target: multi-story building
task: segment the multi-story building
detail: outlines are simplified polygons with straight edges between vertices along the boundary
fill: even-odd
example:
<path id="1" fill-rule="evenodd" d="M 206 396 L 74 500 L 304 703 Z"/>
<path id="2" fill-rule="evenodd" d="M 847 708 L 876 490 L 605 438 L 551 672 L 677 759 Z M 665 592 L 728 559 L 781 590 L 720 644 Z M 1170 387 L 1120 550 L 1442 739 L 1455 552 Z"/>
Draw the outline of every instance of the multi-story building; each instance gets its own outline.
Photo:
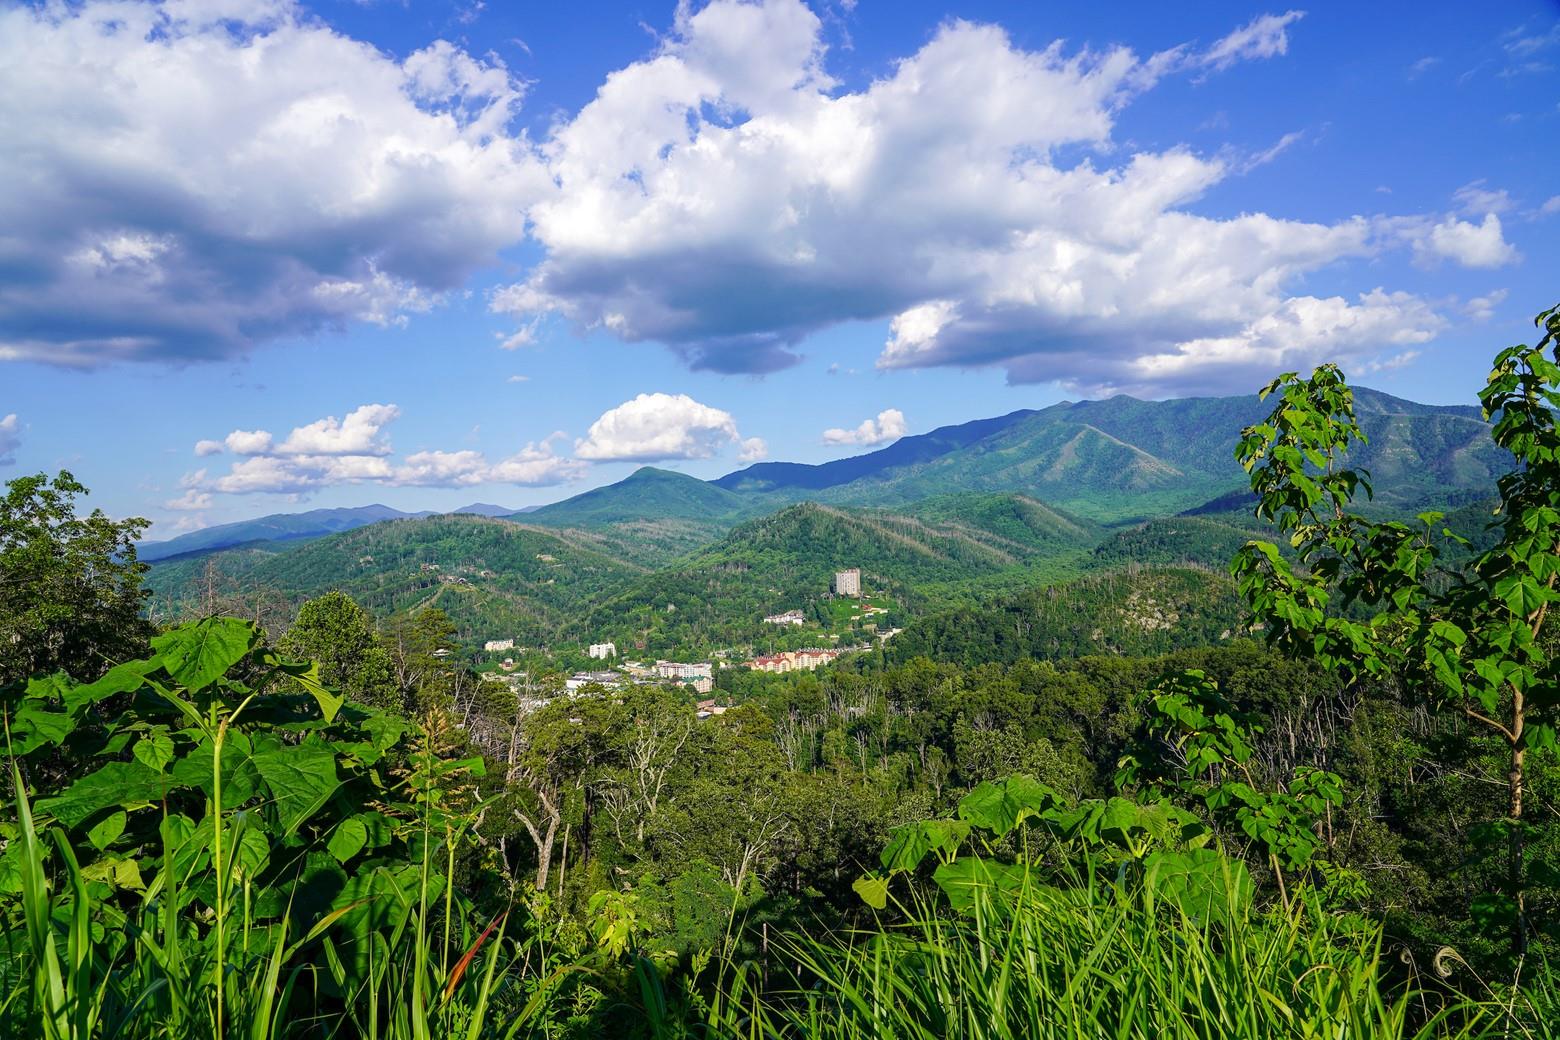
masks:
<path id="1" fill-rule="evenodd" d="M 622 684 L 623 676 L 616 672 L 604 671 L 576 673 L 564 681 L 567 691 L 574 692 L 588 685 L 599 685 L 610 688 L 616 688 Z"/>
<path id="2" fill-rule="evenodd" d="M 485 652 L 499 652 L 512 649 L 516 642 L 512 639 L 490 640 L 485 643 L 483 648 Z"/>
<path id="3" fill-rule="evenodd" d="M 859 597 L 861 593 L 861 573 L 859 568 L 853 568 L 835 573 L 832 588 L 835 595 Z"/>
<path id="4" fill-rule="evenodd" d="M 610 642 L 591 644 L 588 649 L 588 656 L 593 659 L 600 659 L 604 660 L 616 656 L 617 650 L 614 643 Z"/>
<path id="5" fill-rule="evenodd" d="M 660 660 L 655 663 L 655 673 L 657 677 L 685 681 L 713 678 L 713 666 L 710 662 L 689 663 Z"/>
<path id="6" fill-rule="evenodd" d="M 783 673 L 802 670 L 812 670 L 829 663 L 838 657 L 842 651 L 830 649 L 806 649 L 795 651 L 786 651 L 772 655 L 759 656 L 745 663 L 752 670 L 776 673 Z"/>
<path id="7" fill-rule="evenodd" d="M 763 619 L 765 623 L 784 625 L 802 625 L 806 619 L 802 611 L 793 609 L 782 613 L 767 616 Z"/>

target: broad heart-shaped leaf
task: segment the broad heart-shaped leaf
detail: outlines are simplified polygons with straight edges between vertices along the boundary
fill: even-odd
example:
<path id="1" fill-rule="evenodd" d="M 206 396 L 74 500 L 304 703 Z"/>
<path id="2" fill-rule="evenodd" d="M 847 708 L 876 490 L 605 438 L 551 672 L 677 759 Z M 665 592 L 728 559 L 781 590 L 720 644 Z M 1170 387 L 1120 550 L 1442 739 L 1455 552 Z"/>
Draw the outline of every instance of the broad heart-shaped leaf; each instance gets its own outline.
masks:
<path id="1" fill-rule="evenodd" d="M 315 699 L 326 722 L 332 722 L 345 701 L 343 696 L 330 690 L 319 680 L 319 662 L 295 663 L 278 661 L 274 662 L 279 670 L 289 675 Z"/>
<path id="2" fill-rule="evenodd" d="M 1512 613 L 1522 618 L 1532 617 L 1543 604 L 1551 600 L 1555 595 L 1541 585 L 1528 574 L 1511 574 L 1497 582 L 1494 590 L 1497 597 L 1504 601 Z"/>
<path id="3" fill-rule="evenodd" d="M 997 782 L 984 781 L 962 799 L 958 806 L 958 815 L 974 826 L 990 830 L 998 837 L 1005 836 L 1026 818 L 1033 817 L 1066 803 L 1054 790 L 1029 775 L 1018 774 Z"/>
<path id="4" fill-rule="evenodd" d="M 353 941 L 361 938 L 371 931 L 392 929 L 402 924 L 418 901 L 417 895 L 421 881 L 419 866 L 411 863 L 402 863 L 392 867 L 379 866 L 372 870 L 356 872 L 347 878 L 332 861 L 331 865 L 342 880 L 331 904 L 331 909 L 351 908 L 338 922 L 344 941 L 339 944 L 344 952 L 356 957 L 359 969 L 366 969 L 368 953 L 365 943 Z M 309 865 L 316 865 L 311 855 Z"/>
<path id="5" fill-rule="evenodd" d="M 970 823 L 959 820 L 927 820 L 900 826 L 893 829 L 880 858 L 883 867 L 892 872 L 913 870 L 929 852 L 953 853 L 970 832 Z"/>
<path id="6" fill-rule="evenodd" d="M 153 770 L 162 771 L 172 759 L 174 754 L 174 743 L 165 726 L 159 726 L 152 729 L 133 746 L 132 753 L 135 759 Z"/>
<path id="7" fill-rule="evenodd" d="M 368 839 L 368 829 L 362 818 L 354 816 L 343 821 L 336 827 L 327 844 L 327 849 L 338 862 L 344 863 L 362 850 Z"/>
<path id="8" fill-rule="evenodd" d="M 938 867 L 934 873 L 934 880 L 943 891 L 954 909 L 965 911 L 972 909 L 978 900 L 985 899 L 1001 910 L 1010 908 L 1027 881 L 1028 868 L 1021 864 L 1007 864 L 971 856 L 966 856 Z"/>
<path id="9" fill-rule="evenodd" d="M 119 889 L 144 890 L 145 886 L 136 863 L 133 859 L 117 857 L 102 857 L 80 870 L 84 880 L 102 883 Z"/>
<path id="10" fill-rule="evenodd" d="M 39 703 L 29 700 L 19 705 L 11 722 L 12 752 L 18 756 L 25 755 L 46 744 L 57 745 L 75 729 L 75 721 L 70 715 L 46 711 Z"/>
<path id="11" fill-rule="evenodd" d="M 160 800 L 170 785 L 167 778 L 139 762 L 109 762 L 96 771 L 74 782 L 61 795 L 39 801 L 37 807 L 39 811 L 49 813 L 68 828 L 74 828 L 101 810 L 111 807 L 135 808 Z"/>
<path id="12" fill-rule="evenodd" d="M 253 623 L 234 618 L 212 617 L 176 628 L 153 638 L 152 644 L 164 668 L 177 681 L 192 691 L 204 688 L 222 676 L 259 643 L 259 630 Z"/>
<path id="13" fill-rule="evenodd" d="M 1098 833 L 1103 839 L 1124 849 L 1131 849 L 1138 843 L 1134 838 L 1140 834 L 1146 836 L 1149 832 L 1150 821 L 1146 817 L 1146 809 L 1129 800 L 1119 797 L 1110 797 L 1098 822 Z"/>
<path id="14" fill-rule="evenodd" d="M 1161 901 L 1177 908 L 1189 917 L 1204 921 L 1227 922 L 1244 915 L 1251 906 L 1253 891 L 1252 881 L 1244 863 L 1213 848 L 1199 848 L 1181 852 L 1159 851 L 1144 858 L 1144 888 L 1147 902 Z"/>
<path id="15" fill-rule="evenodd" d="M 18 896 L 22 894 L 23 885 L 22 855 L 24 850 L 22 842 L 14 840 L 9 842 L 5 850 L 0 851 L 0 896 Z"/>
<path id="16" fill-rule="evenodd" d="M 341 784 L 337 775 L 335 752 L 316 734 L 310 734 L 302 743 L 286 746 L 272 736 L 257 737 L 251 761 L 263 779 L 278 813 L 282 834 L 291 834 L 319 810 Z"/>
<path id="17" fill-rule="evenodd" d="M 84 706 L 96 703 L 112 695 L 131 692 L 142 687 L 146 675 L 156 670 L 160 663 L 155 659 L 127 661 L 114 666 L 104 676 L 92 683 L 73 687 L 65 692 L 64 701 L 68 711 L 74 713 Z"/>
<path id="18" fill-rule="evenodd" d="M 260 788 L 261 779 L 252 762 L 253 748 L 249 737 L 244 732 L 232 731 L 227 734 L 222 750 L 222 799 L 224 811 L 240 806 L 254 797 Z M 177 786 L 200 788 L 209 797 L 215 794 L 212 743 L 203 741 L 183 757 L 174 762 L 169 772 Z"/>
<path id="19" fill-rule="evenodd" d="M 876 910 L 882 910 L 886 908 L 888 887 L 889 882 L 887 877 L 868 875 L 856 879 L 852 884 L 852 888 L 865 903 Z"/>
<path id="20" fill-rule="evenodd" d="M 96 848 L 100 850 L 104 849 L 122 834 L 127 822 L 127 815 L 122 809 L 111 814 L 89 829 L 87 836 L 90 843 Z"/>

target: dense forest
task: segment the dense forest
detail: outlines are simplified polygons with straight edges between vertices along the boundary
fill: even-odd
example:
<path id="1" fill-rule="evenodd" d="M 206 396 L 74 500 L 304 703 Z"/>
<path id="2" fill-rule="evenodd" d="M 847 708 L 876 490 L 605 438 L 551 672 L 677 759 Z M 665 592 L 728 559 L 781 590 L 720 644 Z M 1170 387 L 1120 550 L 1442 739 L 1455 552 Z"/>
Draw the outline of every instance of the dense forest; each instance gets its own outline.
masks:
<path id="1" fill-rule="evenodd" d="M 1550 610 L 1560 569 L 1560 313 L 1548 311 L 1538 345 L 1501 352 L 1484 391 L 1478 467 L 1503 466 L 1483 495 L 1415 516 L 1375 501 L 1360 415 L 1380 402 L 1355 396 L 1334 367 L 1276 379 L 1239 437 L 1235 459 L 1250 485 L 1217 512 L 1104 526 L 1024 495 L 986 491 L 867 510 L 806 502 L 709 532 L 714 542 L 621 549 L 623 534 L 474 517 L 392 520 L 281 550 L 261 546 L 158 565 L 159 615 L 134 548 L 142 523 L 83 512 L 85 489 L 66 473 L 14 479 L 0 503 L 0 692 L 7 745 L 0 834 L 0 1034 L 21 1037 L 1542 1037 L 1560 1023 L 1560 753 L 1560 671 Z M 491 679 L 472 648 L 485 625 L 530 642 L 613 636 L 652 655 L 776 644 L 760 615 L 806 604 L 821 631 L 833 559 L 852 560 L 901 632 L 820 671 L 777 675 L 722 667 L 707 698 L 669 684 L 563 687 L 569 659 L 537 658 L 521 685 Z M 1463 445 L 1473 418 L 1437 416 L 1431 433 Z M 1187 497 L 1140 459 L 1151 494 Z M 1109 439 L 1086 445 L 1092 464 L 1120 464 Z M 1019 463 L 1005 455 L 967 478 L 975 486 Z M 1027 419 L 1026 436 L 1060 436 L 1072 427 Z"/>

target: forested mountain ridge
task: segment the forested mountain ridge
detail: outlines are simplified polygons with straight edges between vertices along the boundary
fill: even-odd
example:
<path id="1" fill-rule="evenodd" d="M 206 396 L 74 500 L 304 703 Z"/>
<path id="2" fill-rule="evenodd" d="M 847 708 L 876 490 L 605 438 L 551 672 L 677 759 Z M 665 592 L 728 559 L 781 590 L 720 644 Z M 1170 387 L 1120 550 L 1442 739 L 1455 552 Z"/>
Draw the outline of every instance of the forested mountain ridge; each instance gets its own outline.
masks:
<path id="1" fill-rule="evenodd" d="M 331 588 L 343 588 L 379 612 L 440 604 L 467 635 L 591 641 L 607 638 L 680 646 L 765 645 L 775 634 L 760 622 L 765 613 L 807 608 L 825 625 L 818 600 L 836 569 L 860 567 L 867 582 L 904 608 L 894 622 L 922 614 L 949 595 L 966 604 L 1021 593 L 1027 587 L 1137 565 L 1223 567 L 1237 547 L 1257 534 L 1232 445 L 1239 429 L 1259 419 L 1265 406 L 1253 396 L 1151 402 L 1122 397 L 1016 412 L 906 438 L 886 449 L 819 467 L 765 463 L 714 482 L 646 466 L 621 481 L 502 521 L 433 516 L 365 526 L 386 507 L 304 513 L 199 533 L 211 547 L 244 533 L 272 538 L 220 552 L 213 567 L 229 581 L 288 607 Z M 1406 513 L 1486 494 L 1498 461 L 1477 408 L 1421 405 L 1362 388 L 1355 399 L 1369 441 L 1350 461 L 1371 470 L 1378 511 Z M 158 564 L 149 582 L 158 611 L 177 614 L 214 594 L 198 537 L 186 557 Z M 328 535 L 320 527 L 348 523 L 354 530 Z M 560 562 L 538 570 L 543 556 Z"/>
<path id="2" fill-rule="evenodd" d="M 1094 654 L 1148 655 L 1219 643 L 1245 633 L 1244 610 L 1233 581 L 1217 569 L 1183 566 L 1133 567 L 1000 597 L 980 607 L 937 612 L 911 621 L 886 649 L 890 660 L 903 663 L 921 657 L 967 666 L 995 663 L 1010 664 L 1023 659 L 1057 660 Z"/>
<path id="3" fill-rule="evenodd" d="M 152 611 L 173 614 L 188 611 L 205 591 L 208 560 L 225 584 L 244 588 L 251 596 L 269 592 L 290 607 L 332 589 L 345 591 L 361 604 L 384 614 L 434 607 L 444 610 L 467 638 L 481 638 L 496 630 L 524 640 L 546 639 L 562 622 L 564 614 L 587 598 L 616 587 L 645 570 L 605 550 L 600 540 L 576 533 L 546 530 L 498 519 L 467 515 L 443 515 L 374 524 L 281 550 L 267 547 L 220 553 L 206 559 L 177 560 L 154 567 L 147 576 Z"/>
<path id="4" fill-rule="evenodd" d="M 1059 404 L 939 429 L 900 440 L 878 451 L 822 464 L 760 463 L 708 482 L 657 472 L 652 482 L 643 470 L 626 480 L 538 510 L 545 522 L 591 524 L 687 516 L 692 502 L 712 526 L 728 525 L 802 499 L 862 507 L 898 508 L 928 498 L 971 491 L 1024 494 L 1072 514 L 1111 524 L 1192 510 L 1230 493 L 1238 507 L 1246 480 L 1232 454 L 1241 429 L 1262 419 L 1270 407 L 1253 395 L 1145 401 L 1125 396 Z M 1409 511 L 1488 489 L 1502 462 L 1476 407 L 1423 405 L 1362 387 L 1354 392 L 1360 421 L 1369 440 L 1348 461 L 1371 472 L 1379 504 Z"/>
<path id="5" fill-rule="evenodd" d="M 716 543 L 671 566 L 634 580 L 618 594 L 604 600 L 584 618 L 580 631 L 644 640 L 651 646 L 716 646 L 731 642 L 762 642 L 776 632 L 760 620 L 765 615 L 798 608 L 818 613 L 835 571 L 848 567 L 861 569 L 863 591 L 887 595 L 899 607 L 887 621 L 927 608 L 929 587 L 964 586 L 1001 575 L 1036 580 L 1029 568 L 1047 561 L 1084 557 L 1102 535 L 1098 528 L 1018 495 L 964 496 L 935 499 L 906 511 L 850 509 L 808 502 L 742 524 Z"/>
<path id="6" fill-rule="evenodd" d="M 317 509 L 295 514 L 273 514 L 249 520 L 211 526 L 163 541 L 143 541 L 138 544 L 138 555 L 141 560 L 151 562 L 193 554 L 200 554 L 256 543 L 278 543 L 311 539 L 384 521 L 440 515 L 432 511 L 405 512 L 382 504 L 372 504 L 367 506 Z M 503 516 L 516 513 L 511 508 L 486 503 L 474 503 L 451 511 L 451 515 Z"/>

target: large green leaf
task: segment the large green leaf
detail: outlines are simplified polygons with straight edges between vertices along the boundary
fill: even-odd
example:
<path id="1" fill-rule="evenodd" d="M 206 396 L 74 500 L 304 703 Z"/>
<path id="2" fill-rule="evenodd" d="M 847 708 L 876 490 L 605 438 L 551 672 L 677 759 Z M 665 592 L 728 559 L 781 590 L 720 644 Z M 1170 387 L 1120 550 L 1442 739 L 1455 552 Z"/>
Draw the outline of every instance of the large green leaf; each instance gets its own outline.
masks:
<path id="1" fill-rule="evenodd" d="M 983 900 L 989 905 L 1001 909 L 1010 908 L 1028 880 L 1028 868 L 1021 864 L 1007 864 L 978 857 L 966 856 L 938 867 L 933 876 L 935 881 L 946 895 L 951 906 L 958 910 L 967 911 Z"/>
<path id="2" fill-rule="evenodd" d="M 254 797 L 260 788 L 261 780 L 252 760 L 253 749 L 249 735 L 239 731 L 230 731 L 224 741 L 221 758 L 222 772 L 222 799 L 224 811 L 240 806 Z M 173 763 L 170 773 L 178 786 L 198 787 L 209 796 L 215 796 L 212 744 L 203 741 L 186 755 Z"/>
<path id="3" fill-rule="evenodd" d="M 253 623 L 230 617 L 213 617 L 175 628 L 153 639 L 152 644 L 163 666 L 179 683 L 192 690 L 204 688 L 222 676 L 234 665 L 244 658 L 260 641 L 259 629 Z"/>
<path id="4" fill-rule="evenodd" d="M 852 888 L 862 900 L 875 910 L 882 910 L 886 908 L 888 889 L 888 878 L 879 876 L 867 875 L 859 878 L 852 883 Z"/>
<path id="5" fill-rule="evenodd" d="M 75 720 L 69 715 L 47 711 L 37 702 L 29 700 L 23 702 L 17 709 L 11 723 L 12 752 L 19 756 L 26 755 L 46 744 L 57 745 L 71 733 L 75 726 Z"/>
<path id="6" fill-rule="evenodd" d="M 970 832 L 970 823 L 959 820 L 927 820 L 900 826 L 893 829 L 880 858 L 883 867 L 891 872 L 913 870 L 930 851 L 948 854 L 956 850 Z"/>
<path id="7" fill-rule="evenodd" d="M 96 848 L 100 850 L 104 849 L 122 834 L 127 822 L 127 815 L 125 811 L 119 810 L 110 814 L 89 829 L 87 837 L 90 843 Z"/>
<path id="8" fill-rule="evenodd" d="M 1203 921 L 1228 921 L 1243 916 L 1252 904 L 1253 884 L 1244 863 L 1213 848 L 1200 848 L 1181 852 L 1159 851 L 1144 859 L 1144 878 L 1145 892 L 1150 902 L 1157 900 L 1175 907 L 1188 916 Z"/>
<path id="9" fill-rule="evenodd" d="M 159 662 L 154 659 L 128 661 L 117 665 L 95 682 L 73 687 L 64 692 L 64 701 L 67 709 L 73 713 L 83 706 L 96 703 L 112 695 L 131 692 L 142 687 L 146 675 L 159 667 Z"/>
<path id="10" fill-rule="evenodd" d="M 972 825 L 993 831 L 998 837 L 1006 835 L 1026 818 L 1037 816 L 1066 803 L 1053 789 L 1030 776 L 1019 774 L 1000 781 L 984 781 L 961 800 L 958 807 L 958 815 Z"/>
<path id="11" fill-rule="evenodd" d="M 355 816 L 341 822 L 332 834 L 327 844 L 327 849 L 338 862 L 344 863 L 362 850 L 368 839 L 368 829 L 363 819 Z"/>
<path id="12" fill-rule="evenodd" d="M 133 746 L 132 753 L 136 760 L 141 762 L 149 768 L 161 772 L 173 758 L 175 749 L 173 741 L 166 727 L 158 726 L 153 728 Z"/>
<path id="13" fill-rule="evenodd" d="M 137 761 L 107 763 L 95 772 L 76 781 L 59 796 L 40 800 L 37 805 L 38 811 L 49 813 L 66 826 L 74 828 L 101 810 L 112 807 L 137 808 L 160 800 L 169 786 L 168 779 Z"/>
<path id="14" fill-rule="evenodd" d="M 326 722 L 333 721 L 344 702 L 344 697 L 326 687 L 320 679 L 320 666 L 318 662 L 308 662 L 300 663 L 284 661 L 269 654 L 266 660 L 279 670 L 292 677 L 317 703 Z"/>
<path id="15" fill-rule="evenodd" d="M 321 808 L 341 783 L 337 774 L 335 753 L 317 734 L 312 734 L 297 745 L 283 745 L 273 737 L 257 738 L 252 761 L 264 781 L 277 810 L 283 834 L 291 834 Z"/>

